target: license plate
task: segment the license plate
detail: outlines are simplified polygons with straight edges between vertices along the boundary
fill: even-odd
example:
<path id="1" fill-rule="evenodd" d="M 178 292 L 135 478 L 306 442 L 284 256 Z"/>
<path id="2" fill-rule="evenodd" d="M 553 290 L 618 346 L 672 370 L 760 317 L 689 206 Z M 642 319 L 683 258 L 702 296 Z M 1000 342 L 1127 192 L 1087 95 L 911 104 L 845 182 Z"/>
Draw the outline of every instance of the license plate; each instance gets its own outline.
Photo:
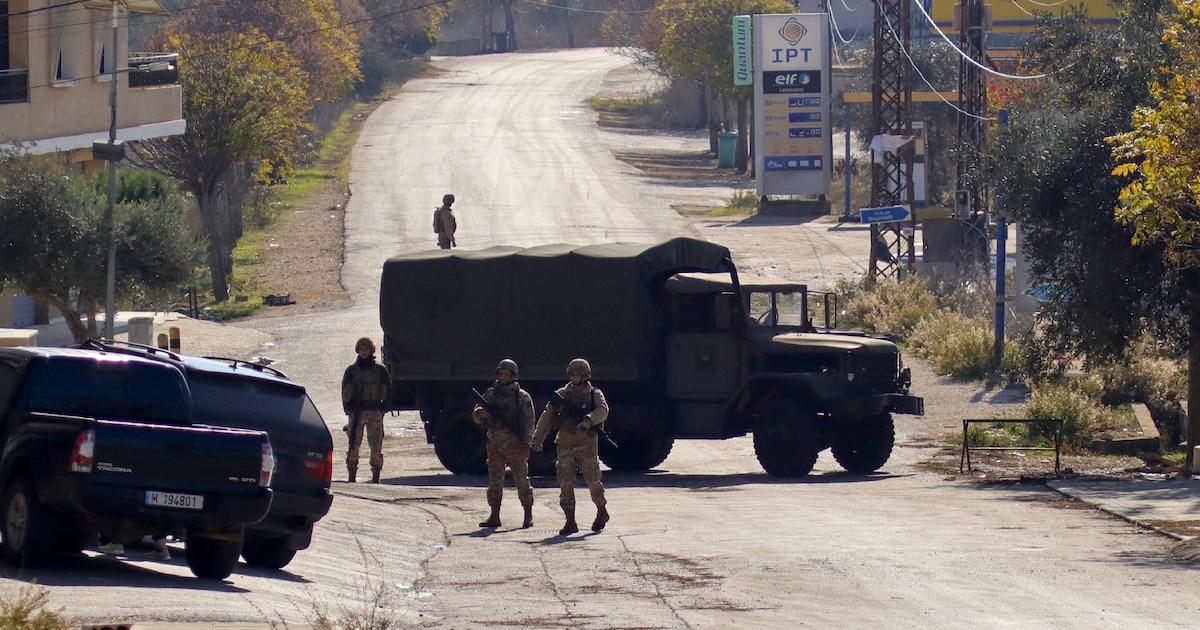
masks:
<path id="1" fill-rule="evenodd" d="M 154 491 L 146 491 L 145 500 L 146 505 L 153 506 L 193 510 L 202 510 L 204 497 L 200 495 L 195 495 Z"/>

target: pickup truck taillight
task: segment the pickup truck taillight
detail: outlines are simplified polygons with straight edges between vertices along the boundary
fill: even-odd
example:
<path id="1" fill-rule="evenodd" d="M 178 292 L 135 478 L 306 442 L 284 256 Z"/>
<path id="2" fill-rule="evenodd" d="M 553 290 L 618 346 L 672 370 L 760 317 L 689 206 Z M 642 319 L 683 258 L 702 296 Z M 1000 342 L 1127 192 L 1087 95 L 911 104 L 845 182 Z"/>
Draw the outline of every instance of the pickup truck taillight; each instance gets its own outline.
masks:
<path id="1" fill-rule="evenodd" d="M 259 483 L 260 487 L 270 487 L 276 463 L 272 448 L 269 442 L 263 442 L 261 449 L 261 454 L 262 452 Z"/>
<path id="2" fill-rule="evenodd" d="M 94 459 L 95 439 L 95 430 L 89 429 L 80 433 L 77 438 L 71 455 L 70 466 L 70 472 L 91 473 Z"/>
<path id="3" fill-rule="evenodd" d="M 320 480 L 327 485 L 331 484 L 332 479 L 333 459 L 333 451 L 328 451 L 325 456 L 324 460 L 310 457 L 304 460 L 304 469 L 306 477 Z"/>

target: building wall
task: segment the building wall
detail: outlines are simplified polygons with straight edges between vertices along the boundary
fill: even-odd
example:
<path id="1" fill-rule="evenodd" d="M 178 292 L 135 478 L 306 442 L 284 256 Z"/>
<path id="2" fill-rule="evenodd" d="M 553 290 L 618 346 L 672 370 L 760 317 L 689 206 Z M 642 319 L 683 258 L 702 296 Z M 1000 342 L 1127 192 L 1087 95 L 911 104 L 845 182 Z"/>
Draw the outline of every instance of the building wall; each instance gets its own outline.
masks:
<path id="1" fill-rule="evenodd" d="M 0 140 L 36 143 L 30 152 L 39 153 L 88 148 L 94 140 L 107 140 L 111 118 L 109 100 L 112 68 L 125 69 L 128 65 L 126 13 L 119 13 L 118 51 L 112 51 L 111 10 L 88 8 L 79 3 L 66 3 L 55 0 L 9 0 L 10 68 L 28 68 L 29 102 L 0 104 Z M 180 85 L 128 88 L 128 72 L 117 72 L 117 139 L 131 140 L 183 133 L 182 90 Z"/>

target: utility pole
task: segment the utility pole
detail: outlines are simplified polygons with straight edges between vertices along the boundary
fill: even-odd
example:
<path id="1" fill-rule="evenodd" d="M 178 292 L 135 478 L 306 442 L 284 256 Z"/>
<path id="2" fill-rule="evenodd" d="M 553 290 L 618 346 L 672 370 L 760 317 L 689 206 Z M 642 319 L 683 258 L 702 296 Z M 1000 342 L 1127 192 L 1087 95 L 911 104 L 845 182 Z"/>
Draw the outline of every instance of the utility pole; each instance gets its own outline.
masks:
<path id="1" fill-rule="evenodd" d="M 103 227 L 107 240 L 107 257 L 105 311 L 105 340 L 114 340 L 115 329 L 116 238 L 114 223 L 114 212 L 116 196 L 117 163 L 123 156 L 123 146 L 119 149 L 116 141 L 117 121 L 117 109 L 119 40 L 118 35 L 119 19 L 117 0 L 112 0 L 112 47 L 110 53 L 111 59 L 106 59 L 110 67 L 110 91 L 109 95 L 110 121 L 108 140 L 109 150 L 107 157 L 107 203 L 103 218 Z"/>
<path id="2" fill-rule="evenodd" d="M 912 100 L 911 65 L 905 51 L 909 49 L 911 34 L 910 3 L 906 0 L 875 0 L 874 38 L 875 46 L 872 97 L 872 135 L 912 136 L 911 105 Z M 873 171 L 871 197 L 871 207 L 906 205 L 911 209 L 914 196 L 913 181 L 914 142 L 906 142 L 895 151 L 880 152 L 872 165 Z M 902 279 L 902 264 L 912 268 L 914 261 L 915 212 L 908 221 L 910 229 L 904 230 L 901 222 L 871 224 L 872 243 L 869 274 L 872 279 L 880 277 Z"/>

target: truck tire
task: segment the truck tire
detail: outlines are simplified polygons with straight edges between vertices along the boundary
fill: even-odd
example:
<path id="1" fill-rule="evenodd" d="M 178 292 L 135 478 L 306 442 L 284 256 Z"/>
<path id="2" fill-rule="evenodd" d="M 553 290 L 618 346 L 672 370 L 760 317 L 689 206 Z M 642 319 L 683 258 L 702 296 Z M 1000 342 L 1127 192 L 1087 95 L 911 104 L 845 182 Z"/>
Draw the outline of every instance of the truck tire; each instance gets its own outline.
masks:
<path id="1" fill-rule="evenodd" d="M 613 441 L 619 445 L 614 448 L 604 440 L 599 441 L 599 457 L 613 472 L 623 472 L 640 473 L 648 471 L 663 462 L 669 455 L 673 446 L 673 438 L 658 436 L 628 435 L 612 434 Z"/>
<path id="2" fill-rule="evenodd" d="M 784 399 L 771 402 L 758 414 L 753 431 L 753 442 L 758 462 L 768 474 L 777 477 L 803 477 L 811 471 L 823 446 L 820 428 L 814 413 L 791 400 Z"/>
<path id="3" fill-rule="evenodd" d="M 3 497 L 3 535 L 0 541 L 0 551 L 7 562 L 15 566 L 34 567 L 45 565 L 55 553 L 59 526 L 57 516 L 38 499 L 33 481 L 27 476 L 18 476 L 6 488 Z"/>
<path id="4" fill-rule="evenodd" d="M 242 541 L 205 536 L 202 532 L 188 531 L 185 542 L 185 555 L 188 566 L 195 576 L 202 579 L 223 580 L 231 574 L 236 566 L 242 550 Z"/>
<path id="5" fill-rule="evenodd" d="M 893 420 L 891 414 L 885 413 L 881 415 L 868 418 L 862 422 L 844 426 L 835 434 L 831 451 L 837 462 L 849 472 L 867 473 L 876 471 L 884 465 L 890 457 L 894 445 L 895 433 Z"/>
<path id="6" fill-rule="evenodd" d="M 455 474 L 464 475 L 482 475 L 487 473 L 486 462 L 486 434 L 472 419 L 470 409 L 465 407 L 457 407 L 445 410 L 438 419 L 434 434 L 434 442 L 435 454 L 446 469 Z"/>
<path id="7" fill-rule="evenodd" d="M 286 537 L 276 536 L 262 536 L 255 534 L 247 534 L 244 539 L 240 553 L 248 565 L 272 569 L 281 569 L 290 563 L 295 557 L 297 550 L 289 546 Z"/>

